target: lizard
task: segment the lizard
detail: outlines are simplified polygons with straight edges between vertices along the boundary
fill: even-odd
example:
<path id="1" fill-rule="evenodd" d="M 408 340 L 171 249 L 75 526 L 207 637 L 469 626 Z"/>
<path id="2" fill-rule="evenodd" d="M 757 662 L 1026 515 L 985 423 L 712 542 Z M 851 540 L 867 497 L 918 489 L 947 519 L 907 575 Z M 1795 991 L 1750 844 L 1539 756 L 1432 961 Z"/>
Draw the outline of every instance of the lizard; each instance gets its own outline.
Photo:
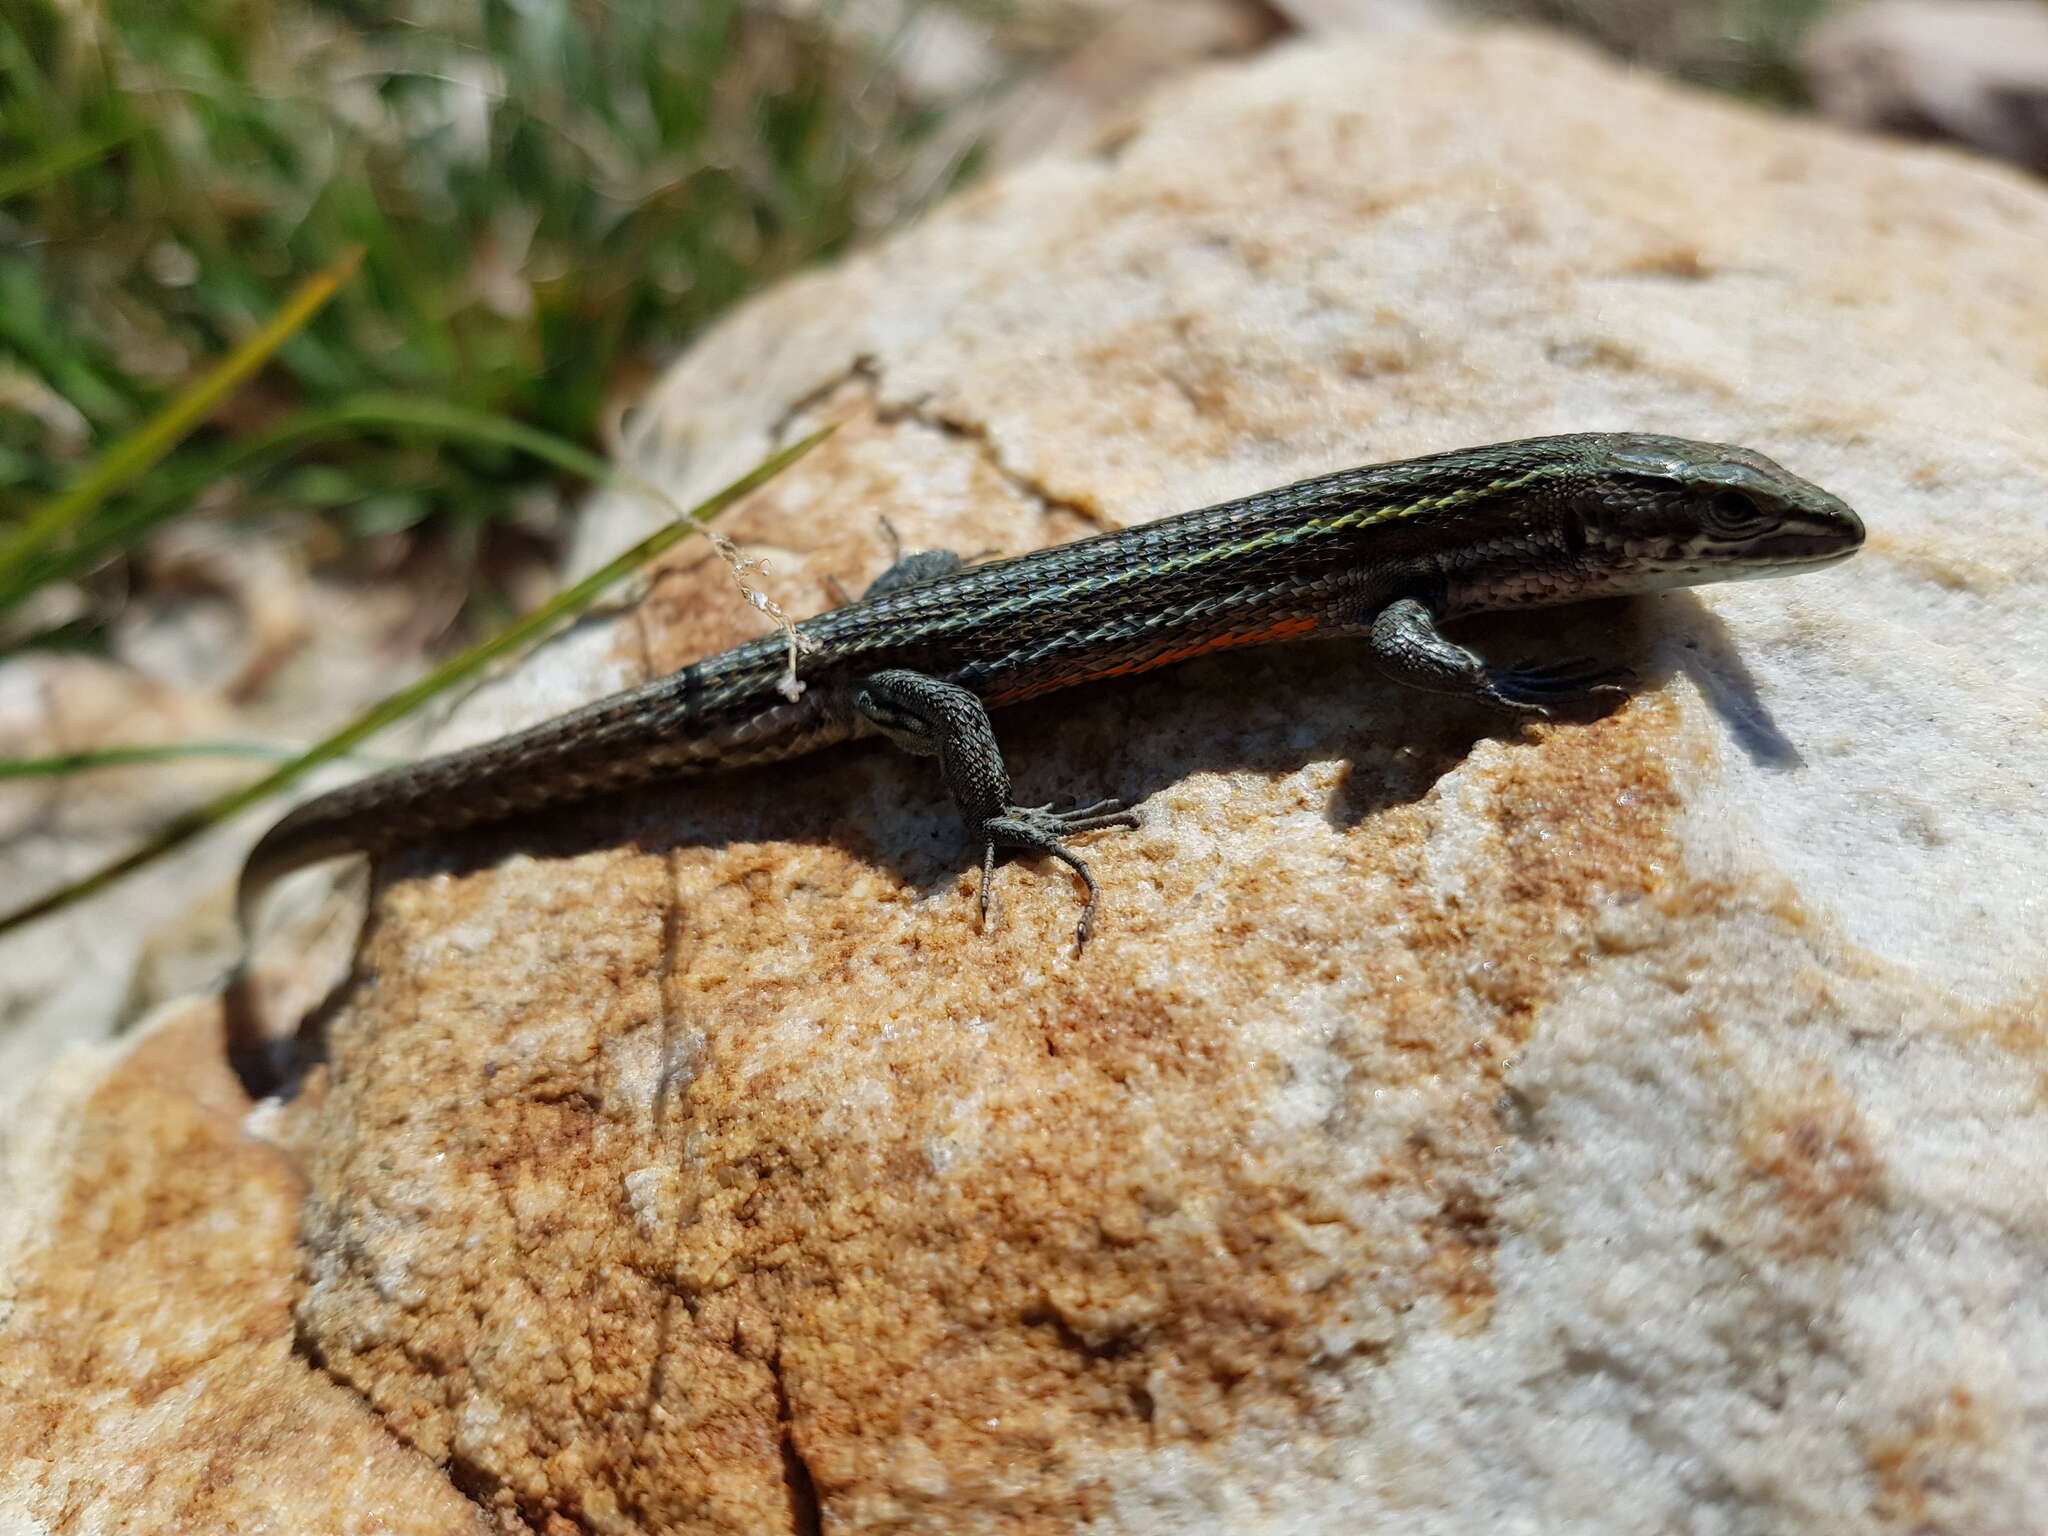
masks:
<path id="1" fill-rule="evenodd" d="M 1863 543 L 1863 522 L 1843 501 L 1748 448 L 1642 433 L 1578 433 L 1473 447 L 1333 473 L 1228 502 L 978 565 L 943 550 L 902 555 L 856 600 L 802 621 L 801 692 L 788 697 L 784 637 L 771 633 L 508 736 L 366 777 L 300 804 L 264 833 L 242 868 L 237 906 L 246 935 L 264 890 L 294 869 L 348 853 L 374 854 L 672 776 L 748 768 L 874 735 L 934 760 L 981 856 L 980 915 L 985 925 L 998 848 L 1039 851 L 1069 865 L 1087 889 L 1075 944 L 1090 938 L 1101 892 L 1092 868 L 1066 842 L 1071 834 L 1136 824 L 1135 812 L 1113 799 L 1068 809 L 1017 805 L 988 711 L 1094 680 L 1135 674 L 1227 648 L 1315 638 L 1357 638 L 1391 680 L 1427 692 L 1468 696 L 1511 716 L 1540 718 L 1581 701 L 1626 693 L 1627 672 L 1587 659 L 1495 667 L 1440 627 L 1475 613 L 1540 607 L 1816 569 L 1845 559 Z"/>

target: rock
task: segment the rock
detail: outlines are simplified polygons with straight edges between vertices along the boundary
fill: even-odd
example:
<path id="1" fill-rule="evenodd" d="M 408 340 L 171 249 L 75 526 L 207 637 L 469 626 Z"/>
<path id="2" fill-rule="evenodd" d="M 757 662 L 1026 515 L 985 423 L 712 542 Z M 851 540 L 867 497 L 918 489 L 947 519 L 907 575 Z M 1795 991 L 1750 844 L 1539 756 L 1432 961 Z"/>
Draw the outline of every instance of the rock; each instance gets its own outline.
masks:
<path id="1" fill-rule="evenodd" d="M 0 1502 L 0 1528 L 11 1532 L 98 1531 L 300 1533 L 373 1531 L 437 1536 L 486 1530 L 481 1517 L 425 1459 L 399 1445 L 362 1401 L 295 1355 L 291 1341 L 300 1186 L 284 1154 L 241 1129 L 247 1103 L 221 1061 L 219 1016 L 212 1004 L 191 1004 L 163 1012 L 120 1050 L 78 1051 L 50 1076 L 14 1137 L 0 1213 Z"/>
<path id="2" fill-rule="evenodd" d="M 324 1407 L 292 1468 L 314 1530 L 358 1411 L 402 1445 L 363 1490 L 422 1519 L 426 1466 L 511 1531 L 1935 1531 L 2021 1533 L 2048 1504 L 2048 1357 L 2036 1297 L 2047 1262 L 2047 812 L 2037 776 L 2048 426 L 2043 191 L 1943 152 L 1879 145 L 1674 90 L 1540 37 L 1508 33 L 1297 47 L 1186 82 L 1093 149 L 993 180 L 891 243 L 749 305 L 676 367 L 635 422 L 631 467 L 687 502 L 824 419 L 846 424 L 727 524 L 795 613 L 881 569 L 886 515 L 912 546 L 1018 550 L 1354 463 L 1552 430 L 1631 427 L 1752 443 L 1862 508 L 1872 545 L 1831 573 L 1478 628 L 1489 650 L 1626 658 L 1644 687 L 1612 718 L 1527 730 L 1382 685 L 1347 646 L 1228 657 L 1012 709 L 997 720 L 1023 795 L 1140 798 L 1146 825 L 1088 843 L 1106 892 L 1097 941 L 1068 952 L 1077 892 L 1057 866 L 1006 865 L 986 934 L 955 820 L 928 765 L 873 747 L 607 803 L 390 860 L 306 1091 L 254 1121 L 302 1170 L 302 1294 L 281 1277 L 283 1174 L 222 1115 L 88 1096 L 40 1143 L 77 1190 L 177 1177 L 199 1205 L 248 1186 L 247 1292 L 222 1297 L 204 1255 L 152 1249 L 156 1291 L 74 1295 L 122 1254 L 98 1208 L 52 1214 L 0 1339 L 0 1384 L 47 1415 L 67 1343 L 230 1315 L 244 1354 L 191 1384 L 195 1410 L 259 1372 Z M 675 557 L 626 619 L 583 626 L 458 715 L 449 744 L 534 718 L 760 629 L 712 558 Z M 184 1442 L 79 1423 L 60 1466 L 175 1465 Z M 173 1084 L 218 1050 L 202 1009 L 115 1068 Z M 624 488 L 591 508 L 585 565 L 666 514 Z M 49 1455 L 15 1476 L 12 1511 L 62 1508 Z M 87 1353 L 63 1389 L 132 1394 L 130 1366 Z"/>
<path id="3" fill-rule="evenodd" d="M 230 558 L 202 528 L 166 539 L 153 557 L 194 589 L 163 579 L 116 624 L 110 657 L 31 652 L 0 660 L 0 757 L 42 757 L 119 747 L 227 744 L 256 748 L 310 743 L 423 667 L 419 650 L 392 646 L 390 634 L 420 604 L 396 583 L 307 582 L 260 541 Z M 165 1001 L 214 982 L 236 956 L 228 893 L 243 852 L 277 811 L 269 804 L 83 901 L 0 938 L 0 1127 L 43 1067 L 70 1046 L 102 1041 Z M 273 765 L 262 755 L 197 756 L 0 781 L 0 912 L 12 910 L 129 853 L 192 808 L 252 781 Z M 239 698 L 242 684 L 277 667 L 301 624 L 315 635 L 260 701 Z M 406 756 L 409 721 L 378 741 L 379 755 Z M 302 944 L 330 924 L 310 913 L 311 927 L 295 929 L 291 943 Z M 361 761 L 314 776 L 329 784 L 362 771 Z M 221 592 L 240 598 L 243 623 L 231 623 Z"/>
<path id="4" fill-rule="evenodd" d="M 1838 120 L 1859 127 L 1955 139 L 2040 172 L 2048 172 L 2048 5 L 2036 0 L 1883 0 L 1831 16 L 1813 31 L 1802 51 L 1801 69 L 1821 111 Z"/>
<path id="5" fill-rule="evenodd" d="M 1273 9 L 1305 34 L 1316 35 L 1366 31 L 1391 32 L 1411 30 L 1430 23 L 1440 24 L 1450 19 L 1449 9 L 1439 0 L 1272 0 Z"/>
<path id="6" fill-rule="evenodd" d="M 19 1096 L 68 1045 L 104 1038 L 131 1002 L 146 955 L 182 952 L 193 894 L 223 884 L 233 869 L 234 850 L 207 844 L 104 893 L 83 907 L 0 939 L 0 1127 L 6 1124 Z M 247 760 L 195 758 L 162 763 L 102 767 L 79 773 L 0 780 L 0 910 L 12 908 L 127 851 L 179 812 L 250 777 Z M 155 680 L 109 660 L 81 655 L 27 654 L 0 661 L 0 757 L 31 758 L 92 751 L 112 746 L 233 738 L 231 715 L 217 697 Z M 204 983 L 220 970 L 217 961 L 194 972 L 180 965 L 184 990 Z"/>

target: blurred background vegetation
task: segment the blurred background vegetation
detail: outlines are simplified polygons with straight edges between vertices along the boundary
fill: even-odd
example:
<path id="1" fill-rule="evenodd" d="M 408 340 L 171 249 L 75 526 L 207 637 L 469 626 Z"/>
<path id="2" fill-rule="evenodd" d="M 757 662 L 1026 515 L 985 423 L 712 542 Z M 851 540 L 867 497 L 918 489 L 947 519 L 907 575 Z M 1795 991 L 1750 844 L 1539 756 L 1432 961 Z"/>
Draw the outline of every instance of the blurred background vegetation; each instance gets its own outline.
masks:
<path id="1" fill-rule="evenodd" d="M 18 525 L 108 443 L 136 427 L 278 308 L 296 281 L 360 245 L 360 272 L 147 481 L 102 504 L 71 542 L 108 556 L 84 568 L 48 553 L 0 603 L 13 608 L 56 575 L 90 575 L 84 600 L 14 617 L 9 644 L 88 643 L 124 586 L 118 554 L 154 520 L 199 494 L 217 514 L 316 509 L 336 556 L 374 536 L 412 529 L 438 542 L 491 607 L 494 539 L 550 539 L 566 485 L 558 467 L 506 443 L 489 423 L 517 423 L 569 444 L 602 448 L 606 413 L 696 331 L 745 292 L 890 223 L 969 172 L 973 148 L 934 135 L 952 102 L 917 102 L 895 85 L 889 38 L 856 46 L 817 21 L 731 0 L 582 6 L 563 0 L 109 0 L 0 0 L 0 530 Z"/>
<path id="2" fill-rule="evenodd" d="M 1478 15 L 1548 25 L 1587 37 L 1616 54 L 1675 77 L 1771 106 L 1793 107 L 1806 105 L 1806 91 L 1797 62 L 1798 47 L 1813 26 L 1838 0 L 1474 0 L 1471 9 Z"/>

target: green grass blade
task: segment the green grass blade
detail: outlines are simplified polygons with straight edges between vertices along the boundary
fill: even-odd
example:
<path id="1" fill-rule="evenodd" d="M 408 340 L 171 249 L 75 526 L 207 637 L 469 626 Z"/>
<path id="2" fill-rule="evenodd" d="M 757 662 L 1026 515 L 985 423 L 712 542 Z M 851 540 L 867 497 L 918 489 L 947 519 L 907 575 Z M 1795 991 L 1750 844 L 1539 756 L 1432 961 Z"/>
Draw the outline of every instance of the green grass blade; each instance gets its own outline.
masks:
<path id="1" fill-rule="evenodd" d="M 12 589 L 14 576 L 30 558 L 90 516 L 107 495 L 148 470 L 190 432 L 318 311 L 355 269 L 363 253 L 354 248 L 302 283 L 273 318 L 144 425 L 112 446 L 63 491 L 37 509 L 0 546 L 0 591 Z"/>
<path id="2" fill-rule="evenodd" d="M 762 485 L 805 454 L 834 429 L 827 426 L 778 453 L 564 591 L 523 620 L 493 638 L 466 649 L 416 683 L 380 702 L 328 737 L 250 785 L 228 793 L 176 817 L 140 847 L 80 879 L 0 917 L 0 935 L 93 894 L 194 839 L 356 745 L 510 651 L 579 613 L 603 590 L 694 531 L 734 501 Z"/>
<path id="3" fill-rule="evenodd" d="M 214 742 L 182 742 L 112 747 L 26 758 L 0 758 L 0 780 L 36 777 L 57 777 L 101 767 L 148 764 L 188 758 L 234 758 L 289 759 L 293 749 L 256 743 Z"/>
<path id="4" fill-rule="evenodd" d="M 114 132 L 81 136 L 61 143 L 38 155 L 0 167 L 0 201 L 54 181 L 103 157 L 135 134 L 136 128 L 128 127 Z"/>

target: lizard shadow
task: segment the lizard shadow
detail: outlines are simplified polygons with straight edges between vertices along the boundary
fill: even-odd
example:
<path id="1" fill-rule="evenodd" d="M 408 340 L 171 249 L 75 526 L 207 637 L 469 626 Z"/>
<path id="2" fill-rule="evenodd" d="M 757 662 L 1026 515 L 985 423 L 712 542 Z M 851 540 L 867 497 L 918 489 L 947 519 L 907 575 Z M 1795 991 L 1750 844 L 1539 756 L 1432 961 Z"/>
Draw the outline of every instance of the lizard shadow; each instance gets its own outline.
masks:
<path id="1" fill-rule="evenodd" d="M 272 1034 L 258 979 L 248 967 L 239 967 L 228 976 L 222 988 L 223 1047 L 229 1068 L 252 1100 L 274 1097 L 290 1100 L 298 1095 L 311 1071 L 327 1061 L 328 1028 L 367 977 L 362 956 L 376 918 L 374 904 L 358 935 L 350 965 L 288 1033 Z"/>
<path id="2" fill-rule="evenodd" d="M 1681 633 L 1678 669 L 1693 682 L 1734 743 L 1756 766 L 1773 771 L 1789 771 L 1804 766 L 1804 759 L 1793 742 L 1778 727 L 1725 622 L 1693 593 L 1683 592 L 1667 597 L 1663 620 Z"/>

